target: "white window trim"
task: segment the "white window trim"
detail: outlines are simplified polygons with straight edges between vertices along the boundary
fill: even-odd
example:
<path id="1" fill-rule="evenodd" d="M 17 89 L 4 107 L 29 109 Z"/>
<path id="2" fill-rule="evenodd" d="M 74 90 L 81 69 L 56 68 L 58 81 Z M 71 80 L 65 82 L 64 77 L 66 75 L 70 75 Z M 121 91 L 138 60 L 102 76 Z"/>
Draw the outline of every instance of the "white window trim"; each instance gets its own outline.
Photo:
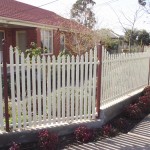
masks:
<path id="1" fill-rule="evenodd" d="M 61 34 L 60 36 L 60 40 L 62 35 L 64 38 L 64 49 L 66 49 L 66 39 L 65 34 Z M 62 50 L 61 50 L 59 51 L 64 51 Z M 60 45 L 61 47 L 61 42 Z"/>
<path id="2" fill-rule="evenodd" d="M 42 42 L 42 39 L 43 37 L 42 37 L 42 32 L 45 33 L 44 31 L 48 31 L 48 32 L 51 32 L 51 43 L 52 45 L 51 45 L 51 52 L 47 52 L 47 53 L 43 52 L 44 55 L 49 55 L 49 54 L 53 54 L 53 47 L 54 47 L 54 44 L 53 44 L 53 30 L 48 30 L 48 29 L 41 29 L 41 42 Z M 44 45 L 44 42 L 43 45 Z M 44 36 L 44 35 L 43 36 Z"/>

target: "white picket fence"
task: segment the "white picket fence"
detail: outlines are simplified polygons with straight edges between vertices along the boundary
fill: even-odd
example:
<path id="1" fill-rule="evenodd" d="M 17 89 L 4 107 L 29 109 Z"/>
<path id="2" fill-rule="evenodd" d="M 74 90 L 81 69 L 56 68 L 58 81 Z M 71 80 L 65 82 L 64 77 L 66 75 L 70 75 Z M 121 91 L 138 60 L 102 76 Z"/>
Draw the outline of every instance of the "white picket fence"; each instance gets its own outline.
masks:
<path id="1" fill-rule="evenodd" d="M 41 59 L 38 55 L 37 59 L 33 56 L 31 60 L 29 57 L 25 58 L 23 52 L 20 57 L 18 51 L 14 52 L 10 47 L 10 64 L 7 66 L 10 67 L 11 85 L 11 101 L 9 104 L 12 109 L 12 123 L 13 130 L 18 129 L 31 127 L 35 127 L 43 125 L 47 125 L 58 124 L 62 123 L 94 119 L 96 114 L 95 110 L 96 92 L 96 70 L 98 62 L 97 59 L 97 50 L 91 51 L 83 56 L 79 57 L 80 56 L 74 57 L 75 56 L 65 58 L 64 55 L 62 58 L 58 56 L 57 59 L 55 56 L 49 57 L 51 56 L 45 57 L 44 55 Z M 18 61 L 21 60 L 21 62 Z"/>
<path id="2" fill-rule="evenodd" d="M 94 119 L 96 114 L 95 108 L 96 96 L 96 71 L 98 62 L 97 55 L 97 50 L 91 51 L 82 56 L 62 57 L 57 57 L 53 56 L 32 58 L 25 58 L 23 53 L 19 55 L 18 51 L 14 52 L 11 46 L 10 51 L 10 64 L 6 64 L 10 73 L 11 87 L 11 97 L 9 101 L 10 118 L 9 121 L 13 130 L 21 129 L 34 128 L 43 126 L 47 126 L 55 124 L 69 123 L 79 121 Z M 149 63 L 150 53 L 148 52 L 128 54 L 109 54 L 103 48 L 102 55 L 102 72 L 101 79 L 102 77 L 101 90 L 101 106 L 113 102 L 118 98 L 147 85 L 148 81 Z M 4 112 L 4 108 L 2 84 L 2 63 L 0 66 L 0 130 L 4 130 L 5 125 Z"/>
<path id="3" fill-rule="evenodd" d="M 102 79 L 101 98 L 101 106 L 103 106 L 114 101 L 118 98 L 127 94 L 135 90 L 145 86 L 148 84 L 149 63 L 150 54 L 149 52 L 131 53 L 123 54 L 125 53 L 117 54 L 110 54 L 105 50 L 103 48 L 102 59 Z"/>

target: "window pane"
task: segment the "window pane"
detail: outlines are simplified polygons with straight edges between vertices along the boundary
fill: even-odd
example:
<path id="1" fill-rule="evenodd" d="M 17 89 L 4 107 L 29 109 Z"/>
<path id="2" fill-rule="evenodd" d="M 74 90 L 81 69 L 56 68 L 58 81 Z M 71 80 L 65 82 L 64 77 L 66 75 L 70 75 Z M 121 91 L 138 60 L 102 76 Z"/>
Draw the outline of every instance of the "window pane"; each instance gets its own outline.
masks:
<path id="1" fill-rule="evenodd" d="M 43 48 L 46 48 L 48 53 L 52 53 L 53 46 L 52 35 L 52 31 L 46 30 L 41 30 L 41 40 Z"/>
<path id="2" fill-rule="evenodd" d="M 63 51 L 65 48 L 65 35 L 60 35 L 60 51 Z"/>

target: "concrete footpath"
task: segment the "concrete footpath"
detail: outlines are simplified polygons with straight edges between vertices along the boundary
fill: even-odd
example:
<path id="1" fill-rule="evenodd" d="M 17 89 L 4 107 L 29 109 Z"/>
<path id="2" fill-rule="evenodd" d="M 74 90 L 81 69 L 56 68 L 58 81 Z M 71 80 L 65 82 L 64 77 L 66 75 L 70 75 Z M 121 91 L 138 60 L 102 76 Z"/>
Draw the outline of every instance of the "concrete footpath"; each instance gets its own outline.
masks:
<path id="1" fill-rule="evenodd" d="M 149 115 L 143 119 L 136 127 L 126 134 L 122 134 L 113 138 L 108 138 L 94 142 L 89 143 L 80 145 L 72 145 L 64 150 L 150 150 L 150 115 Z"/>

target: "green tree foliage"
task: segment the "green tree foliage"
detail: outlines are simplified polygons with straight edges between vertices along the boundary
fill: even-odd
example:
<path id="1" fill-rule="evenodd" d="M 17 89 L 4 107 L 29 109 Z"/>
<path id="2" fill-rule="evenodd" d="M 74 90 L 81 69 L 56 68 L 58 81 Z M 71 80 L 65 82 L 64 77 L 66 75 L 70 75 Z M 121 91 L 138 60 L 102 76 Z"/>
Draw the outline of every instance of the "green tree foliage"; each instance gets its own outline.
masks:
<path id="1" fill-rule="evenodd" d="M 106 50 L 110 52 L 110 53 L 114 50 L 118 50 L 119 42 L 120 41 L 116 39 L 112 39 L 108 38 L 105 42 L 105 46 Z"/>
<path id="2" fill-rule="evenodd" d="M 134 29 L 135 30 L 127 29 L 126 29 L 124 38 L 125 42 L 129 44 L 129 45 L 133 45 L 136 44 L 136 40 L 138 35 L 138 31 Z"/>
<path id="3" fill-rule="evenodd" d="M 93 28 L 96 22 L 95 15 L 92 10 L 92 9 L 95 4 L 96 3 L 92 0 L 77 0 L 75 4 L 73 4 L 71 11 L 71 18 L 78 22 L 79 23 L 86 26 L 87 27 L 91 29 Z"/>
<path id="4" fill-rule="evenodd" d="M 150 41 L 150 37 L 149 33 L 145 30 L 133 30 L 133 31 L 129 29 L 127 30 L 126 30 L 124 38 L 125 42 L 129 43 L 129 41 L 131 45 L 135 45 L 133 44 L 140 45 L 142 47 L 146 45 L 149 45 Z"/>
<path id="5" fill-rule="evenodd" d="M 150 37 L 149 33 L 145 30 L 142 30 L 138 32 L 138 37 L 137 41 L 140 46 L 141 44 L 141 47 L 147 45 L 149 45 L 150 41 Z"/>

